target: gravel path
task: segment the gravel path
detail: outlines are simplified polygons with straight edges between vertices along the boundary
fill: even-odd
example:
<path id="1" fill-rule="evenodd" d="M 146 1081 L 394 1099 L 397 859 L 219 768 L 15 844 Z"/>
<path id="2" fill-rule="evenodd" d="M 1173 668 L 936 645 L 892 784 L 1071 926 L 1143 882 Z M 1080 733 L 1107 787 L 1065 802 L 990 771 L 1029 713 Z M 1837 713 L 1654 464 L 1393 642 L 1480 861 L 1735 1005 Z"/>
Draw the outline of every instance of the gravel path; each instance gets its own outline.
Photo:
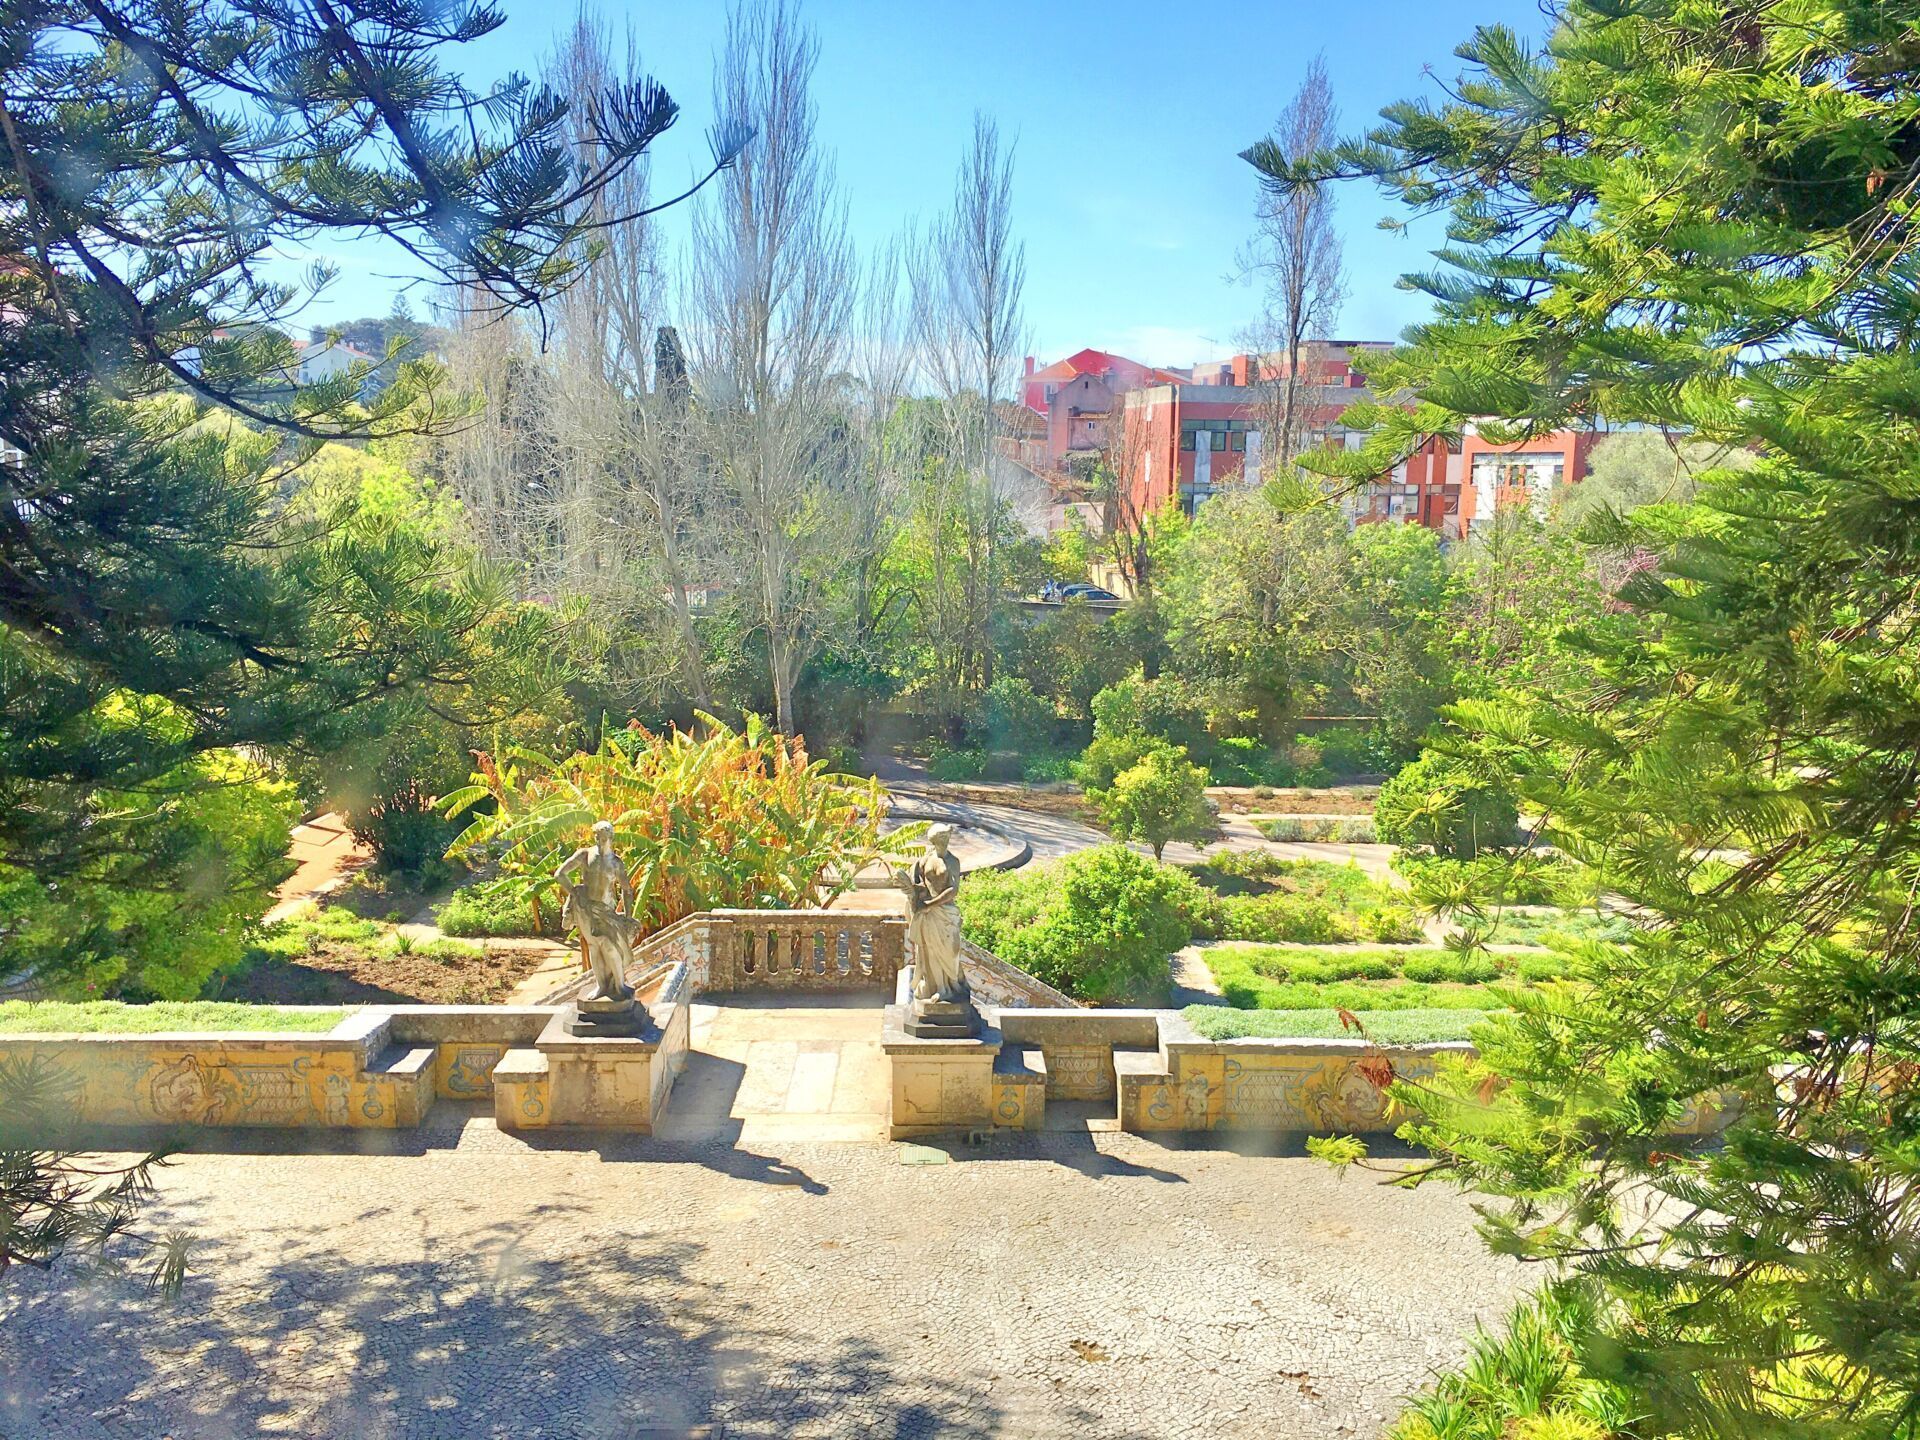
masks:
<path id="1" fill-rule="evenodd" d="M 244 1437 L 638 1437 L 723 1425 L 726 1436 L 1372 1436 L 1434 1369 L 1460 1360 L 1474 1321 L 1495 1322 L 1522 1284 L 1521 1267 L 1492 1258 L 1472 1236 L 1466 1203 L 1439 1188 L 1401 1193 L 1303 1158 L 1168 1147 L 1131 1135 L 1043 1134 L 948 1151 L 880 1144 L 684 1145 L 627 1137 L 520 1140 L 444 1103 L 421 1135 L 301 1142 L 266 1136 L 228 1140 L 255 1153 L 188 1154 L 162 1176 L 162 1222 L 189 1225 L 203 1238 L 186 1295 L 174 1306 L 17 1268 L 0 1283 L 0 1434 L 66 1440 Z"/>
<path id="2" fill-rule="evenodd" d="M 1004 805 L 929 797 L 912 782 L 895 781 L 891 788 L 903 797 L 910 797 L 917 811 L 936 812 L 961 823 L 985 824 L 1026 841 L 1031 847 L 1033 864 L 1113 841 L 1110 835 L 1081 821 Z M 1178 843 L 1167 845 L 1163 858 L 1170 863 L 1182 864 L 1227 851 L 1264 851 L 1286 858 L 1357 864 L 1371 876 L 1402 884 L 1390 865 L 1395 846 L 1376 844 L 1285 842 L 1267 840 L 1244 816 L 1228 815 L 1221 818 L 1221 839 L 1201 846 Z M 1137 843 L 1131 848 L 1150 854 L 1150 847 Z"/>

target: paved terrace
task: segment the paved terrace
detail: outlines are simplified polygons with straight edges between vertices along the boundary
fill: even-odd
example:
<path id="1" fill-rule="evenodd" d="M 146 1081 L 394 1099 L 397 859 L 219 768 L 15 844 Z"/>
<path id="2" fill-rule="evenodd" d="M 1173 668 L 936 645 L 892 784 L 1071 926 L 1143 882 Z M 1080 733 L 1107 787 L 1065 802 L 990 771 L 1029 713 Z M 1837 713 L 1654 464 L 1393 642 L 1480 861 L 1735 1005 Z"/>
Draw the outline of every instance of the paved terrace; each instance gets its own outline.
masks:
<path id="1" fill-rule="evenodd" d="M 696 1046 L 659 1136 L 501 1133 L 478 1108 L 441 1102 L 419 1132 L 215 1132 L 163 1174 L 155 1224 L 190 1226 L 201 1238 L 191 1282 L 175 1306 L 16 1268 L 0 1286 L 0 1434 L 44 1440 L 359 1437 L 918 1436 L 1373 1436 L 1433 1370 L 1459 1360 L 1475 1321 L 1495 1322 L 1526 1277 L 1474 1240 L 1465 1201 L 1441 1189 L 1403 1193 L 1300 1157 L 1097 1132 L 1061 1105 L 1055 1132 L 997 1134 L 980 1146 L 914 1147 L 879 1142 L 878 1008 L 828 999 L 766 1008 L 735 999 L 695 1010 Z"/>

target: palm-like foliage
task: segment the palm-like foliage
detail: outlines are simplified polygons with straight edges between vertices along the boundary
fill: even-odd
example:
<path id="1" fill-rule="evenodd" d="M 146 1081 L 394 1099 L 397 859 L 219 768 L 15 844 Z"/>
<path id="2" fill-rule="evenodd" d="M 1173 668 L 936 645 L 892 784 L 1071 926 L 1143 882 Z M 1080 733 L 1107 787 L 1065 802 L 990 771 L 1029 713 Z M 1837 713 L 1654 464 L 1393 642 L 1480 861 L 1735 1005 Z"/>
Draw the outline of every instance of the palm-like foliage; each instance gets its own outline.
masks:
<path id="1" fill-rule="evenodd" d="M 604 818 L 613 824 L 616 849 L 628 863 L 642 933 L 650 933 L 692 913 L 711 908 L 796 908 L 823 902 L 849 888 L 859 867 L 881 855 L 896 854 L 918 831 L 918 826 L 881 836 L 890 798 L 879 783 L 829 774 L 824 762 L 808 760 L 802 741 L 782 736 L 755 716 L 739 732 L 704 714 L 699 738 L 677 729 L 659 736 L 636 726 L 604 736 L 598 748 L 559 760 L 519 746 L 480 756 L 473 784 L 443 799 L 448 815 L 475 817 L 449 848 L 450 857 L 489 857 L 501 871 L 490 887 L 524 895 L 543 920 L 542 902 L 555 895 L 553 872 L 572 851 L 589 842 L 592 824 Z"/>

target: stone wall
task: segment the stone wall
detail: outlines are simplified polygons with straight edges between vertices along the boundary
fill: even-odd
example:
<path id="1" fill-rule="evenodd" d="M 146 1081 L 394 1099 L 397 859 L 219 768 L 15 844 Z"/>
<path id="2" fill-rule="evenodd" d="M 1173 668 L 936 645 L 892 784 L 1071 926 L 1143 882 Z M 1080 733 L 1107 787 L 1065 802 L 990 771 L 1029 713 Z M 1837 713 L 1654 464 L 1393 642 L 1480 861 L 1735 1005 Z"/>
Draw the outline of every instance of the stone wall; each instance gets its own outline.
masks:
<path id="1" fill-rule="evenodd" d="M 222 1126 L 384 1128 L 415 1124 L 433 1096 L 435 1053 L 430 1049 L 393 1053 L 388 1012 L 362 1010 L 324 1035 L 276 1033 L 166 1033 L 135 1035 L 43 1035 L 0 1037 L 0 1060 L 46 1062 L 76 1086 L 67 1113 L 74 1123 L 139 1126 Z"/>

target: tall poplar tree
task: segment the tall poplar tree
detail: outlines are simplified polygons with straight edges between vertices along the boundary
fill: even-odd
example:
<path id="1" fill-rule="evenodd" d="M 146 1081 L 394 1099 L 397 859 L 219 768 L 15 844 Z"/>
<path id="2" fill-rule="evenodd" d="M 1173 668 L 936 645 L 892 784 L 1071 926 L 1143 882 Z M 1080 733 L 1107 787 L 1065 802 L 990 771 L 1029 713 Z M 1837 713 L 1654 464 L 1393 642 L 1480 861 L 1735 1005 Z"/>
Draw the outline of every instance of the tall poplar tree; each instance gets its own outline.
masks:
<path id="1" fill-rule="evenodd" d="M 1481 1061 L 1430 1086 L 1399 1085 L 1441 1173 L 1495 1197 L 1487 1228 L 1501 1248 L 1555 1262 L 1602 1300 L 1575 1339 L 1588 1372 L 1623 1389 L 1636 1436 L 1912 1435 L 1920 1402 L 1920 825 L 1920 288 L 1913 206 L 1920 193 L 1920 2 L 1906 0 L 1562 0 L 1543 51 L 1500 28 L 1482 28 L 1459 51 L 1467 72 L 1441 103 L 1397 103 L 1369 135 L 1267 175 L 1277 190 L 1368 177 L 1416 211 L 1444 213 L 1450 238 L 1434 274 L 1416 277 L 1435 313 L 1371 380 L 1377 394 L 1410 387 L 1419 405 L 1364 413 L 1376 429 L 1364 453 L 1314 462 L 1358 477 L 1477 416 L 1508 416 L 1511 432 L 1546 431 L 1598 415 L 1753 451 L 1755 464 L 1702 474 L 1697 499 L 1591 518 L 1586 539 L 1657 558 L 1619 590 L 1638 625 L 1567 627 L 1554 689 L 1478 698 L 1453 714 L 1459 746 L 1508 771 L 1562 845 L 1649 919 L 1629 944 L 1584 946 L 1573 983 L 1484 1032 Z M 1684 1121 L 1733 1101 L 1718 1139 L 1687 1139 Z"/>

